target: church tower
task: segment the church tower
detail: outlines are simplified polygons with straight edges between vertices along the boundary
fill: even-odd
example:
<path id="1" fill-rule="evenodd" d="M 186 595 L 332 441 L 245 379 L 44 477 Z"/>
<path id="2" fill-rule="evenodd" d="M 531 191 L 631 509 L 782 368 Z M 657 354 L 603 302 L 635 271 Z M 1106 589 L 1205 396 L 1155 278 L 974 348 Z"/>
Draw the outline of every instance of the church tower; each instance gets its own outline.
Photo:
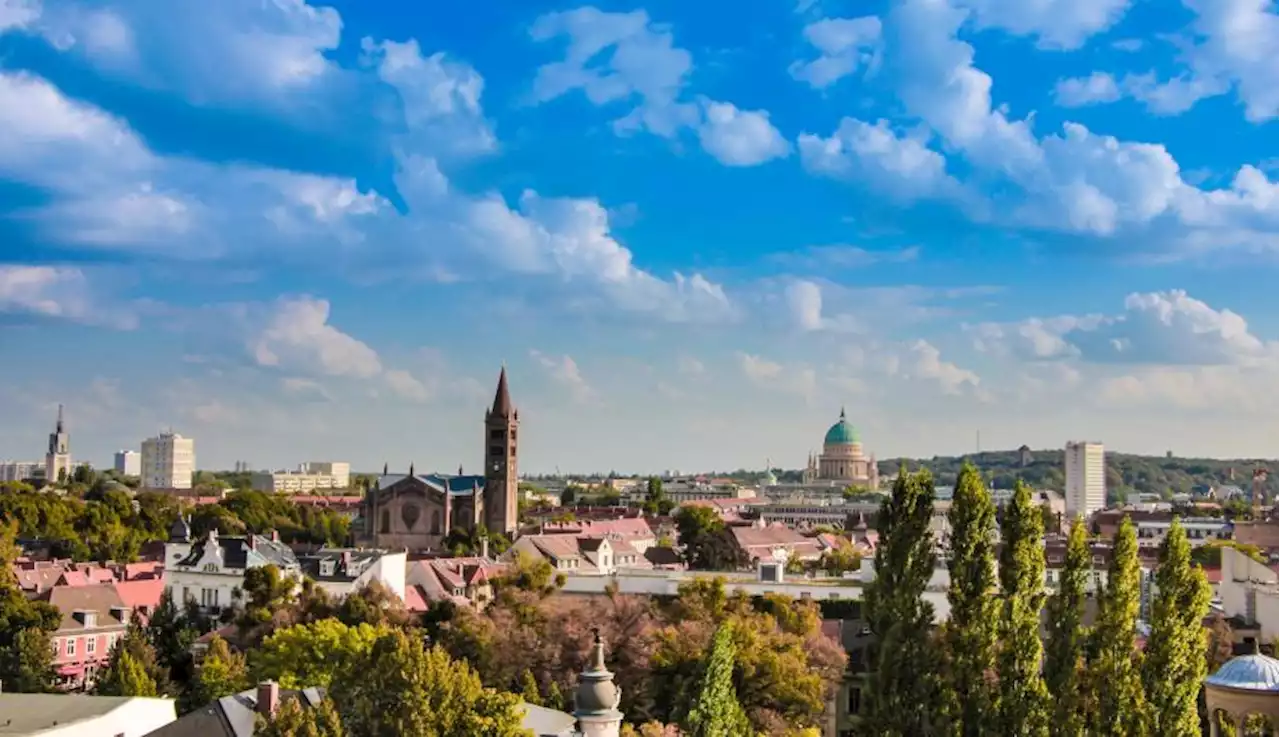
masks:
<path id="1" fill-rule="evenodd" d="M 512 539 L 518 528 L 518 470 L 517 457 L 519 416 L 512 403 L 509 393 L 505 365 L 500 374 L 492 408 L 485 412 L 485 484 L 483 505 L 485 526 L 490 532 L 503 534 Z"/>
<path id="2" fill-rule="evenodd" d="M 47 452 L 45 458 L 45 478 L 48 483 L 57 483 L 64 480 L 72 474 L 72 466 L 69 445 L 69 435 L 65 430 L 63 412 L 63 406 L 59 404 L 55 431 L 49 435 Z"/>

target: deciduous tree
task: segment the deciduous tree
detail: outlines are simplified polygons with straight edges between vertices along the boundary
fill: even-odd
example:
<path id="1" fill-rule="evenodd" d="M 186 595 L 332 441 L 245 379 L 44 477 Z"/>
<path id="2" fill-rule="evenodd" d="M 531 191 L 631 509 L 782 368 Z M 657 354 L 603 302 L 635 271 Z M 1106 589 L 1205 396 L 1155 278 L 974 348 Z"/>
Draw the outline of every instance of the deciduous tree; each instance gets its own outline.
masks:
<path id="1" fill-rule="evenodd" d="M 108 667 L 97 682 L 95 689 L 97 695 L 112 696 L 154 697 L 159 695 L 156 682 L 147 674 L 145 666 L 133 654 L 128 647 L 124 646 L 122 640 L 116 645 Z"/>
<path id="2" fill-rule="evenodd" d="M 1142 737 L 1147 734 L 1145 715 L 1147 710 L 1140 676 L 1142 655 L 1135 647 L 1136 626 L 1140 608 L 1141 583 L 1135 528 L 1130 518 L 1125 516 L 1115 536 L 1111 559 L 1108 566 L 1108 580 L 1099 602 L 1099 610 L 1092 637 L 1088 677 L 1092 694 L 1089 733 L 1114 737 Z"/>
<path id="3" fill-rule="evenodd" d="M 958 477 L 949 514 L 950 538 L 950 584 L 948 592 L 950 615 L 944 627 L 947 662 L 947 703 L 953 734 L 980 737 L 994 728 L 995 702 L 991 676 L 995 668 L 998 633 L 997 604 L 994 594 L 996 580 L 995 563 L 995 505 L 977 469 L 966 462 Z"/>
<path id="4" fill-rule="evenodd" d="M 260 714 L 255 717 L 256 724 L 255 737 L 344 737 L 345 733 L 340 717 L 329 698 L 323 699 L 318 704 L 304 709 L 297 698 L 290 698 L 281 703 L 269 721 Z"/>
<path id="5" fill-rule="evenodd" d="M 315 622 L 281 629 L 266 637 L 254 655 L 253 665 L 256 678 L 275 680 L 284 688 L 296 689 L 310 687 L 327 688 L 340 673 L 354 667 L 366 657 L 376 641 L 390 632 L 391 628 L 384 626 L 377 627 L 363 623 L 350 627 L 334 617 Z"/>
<path id="6" fill-rule="evenodd" d="M 381 637 L 366 656 L 335 679 L 330 693 L 347 729 L 352 733 L 372 737 L 515 737 L 524 735 L 519 697 L 485 688 L 476 674 L 466 663 L 454 661 L 439 647 L 425 648 L 422 642 L 396 630 Z"/>
<path id="7" fill-rule="evenodd" d="M 1042 647 L 1039 632 L 1045 573 L 1042 516 L 1039 508 L 1033 501 L 1030 488 L 1018 480 L 1011 501 L 1004 511 L 1001 526 L 1002 544 L 999 575 L 1001 586 L 1001 643 L 999 653 L 999 721 L 994 733 L 1032 737 L 1049 734 L 1048 693 L 1041 673 Z"/>
<path id="8" fill-rule="evenodd" d="M 1087 581 L 1091 570 L 1092 561 L 1083 521 L 1076 518 L 1071 528 L 1057 590 L 1049 599 L 1047 625 L 1048 633 L 1045 664 L 1045 680 L 1053 705 L 1050 733 L 1055 737 L 1082 737 L 1085 733 L 1085 695 L 1083 688 L 1084 648 L 1088 634 L 1084 626 Z"/>
<path id="9" fill-rule="evenodd" d="M 1200 567 L 1191 565 L 1191 547 L 1180 523 L 1176 517 L 1160 547 L 1159 565 L 1155 575 L 1156 592 L 1152 608 L 1151 632 L 1145 649 L 1142 676 L 1152 734 L 1170 737 L 1196 737 L 1201 733 L 1197 703 L 1201 683 L 1207 674 L 1206 659 L 1200 655 L 1205 651 L 1207 639 L 1203 621 L 1208 612 L 1211 595 L 1209 586 Z"/>
<path id="10" fill-rule="evenodd" d="M 864 702 L 866 726 L 872 733 L 910 737 L 938 734 L 940 723 L 938 710 L 942 695 L 936 664 L 937 648 L 932 636 L 933 606 L 922 598 L 936 563 L 930 524 L 933 511 L 934 483 L 927 471 L 911 473 L 901 466 L 890 496 L 882 503 L 876 526 L 881 538 L 875 554 L 875 579 L 865 590 L 867 622 L 878 640 L 877 653 L 871 665 L 869 684 Z"/>
<path id="11" fill-rule="evenodd" d="M 180 701 L 180 707 L 184 712 L 196 709 L 224 696 L 235 694 L 248 689 L 251 685 L 244 656 L 231 650 L 227 642 L 215 635 L 210 642 L 207 650 L 197 669 L 194 677 L 184 692 Z"/>

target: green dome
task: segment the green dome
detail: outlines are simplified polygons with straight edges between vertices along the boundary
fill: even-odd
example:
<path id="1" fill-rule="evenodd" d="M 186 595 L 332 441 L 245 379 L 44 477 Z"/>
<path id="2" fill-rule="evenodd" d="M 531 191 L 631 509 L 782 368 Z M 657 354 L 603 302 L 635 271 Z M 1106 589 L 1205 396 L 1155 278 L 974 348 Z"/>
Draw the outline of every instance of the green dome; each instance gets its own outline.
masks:
<path id="1" fill-rule="evenodd" d="M 842 408 L 839 421 L 830 427 L 825 436 L 824 441 L 824 445 L 849 445 L 860 442 L 860 437 L 857 429 L 847 422 L 844 411 Z"/>

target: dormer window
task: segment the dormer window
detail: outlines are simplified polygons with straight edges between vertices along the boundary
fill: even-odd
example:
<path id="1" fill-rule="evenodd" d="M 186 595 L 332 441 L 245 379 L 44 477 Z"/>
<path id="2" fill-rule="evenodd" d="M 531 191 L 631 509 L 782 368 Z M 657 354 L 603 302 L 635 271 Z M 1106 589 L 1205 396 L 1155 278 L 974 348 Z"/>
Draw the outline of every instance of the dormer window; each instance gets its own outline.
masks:
<path id="1" fill-rule="evenodd" d="M 202 571 L 208 573 L 218 573 L 218 565 L 215 563 L 209 563 L 202 566 Z"/>
<path id="2" fill-rule="evenodd" d="M 333 576 L 335 571 L 335 562 L 332 560 L 322 560 L 320 563 L 320 576 Z"/>

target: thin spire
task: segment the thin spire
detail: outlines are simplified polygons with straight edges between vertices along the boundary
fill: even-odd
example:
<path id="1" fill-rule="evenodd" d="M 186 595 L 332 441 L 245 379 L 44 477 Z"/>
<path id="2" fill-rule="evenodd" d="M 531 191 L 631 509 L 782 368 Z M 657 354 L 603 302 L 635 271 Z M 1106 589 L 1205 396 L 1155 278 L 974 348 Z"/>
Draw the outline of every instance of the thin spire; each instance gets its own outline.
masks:
<path id="1" fill-rule="evenodd" d="M 64 408 L 62 404 L 59 404 L 58 407 L 55 432 L 62 433 L 64 430 Z"/>
<path id="2" fill-rule="evenodd" d="M 506 372 L 504 364 L 501 370 L 493 404 L 491 414 L 500 417 L 507 417 L 511 416 L 513 412 L 513 408 L 509 392 Z"/>
<path id="3" fill-rule="evenodd" d="M 409 469 L 408 475 L 411 476 L 415 476 L 414 464 L 411 462 Z"/>
<path id="4" fill-rule="evenodd" d="M 840 420 L 845 420 L 846 416 L 845 407 L 842 405 L 840 413 Z"/>

